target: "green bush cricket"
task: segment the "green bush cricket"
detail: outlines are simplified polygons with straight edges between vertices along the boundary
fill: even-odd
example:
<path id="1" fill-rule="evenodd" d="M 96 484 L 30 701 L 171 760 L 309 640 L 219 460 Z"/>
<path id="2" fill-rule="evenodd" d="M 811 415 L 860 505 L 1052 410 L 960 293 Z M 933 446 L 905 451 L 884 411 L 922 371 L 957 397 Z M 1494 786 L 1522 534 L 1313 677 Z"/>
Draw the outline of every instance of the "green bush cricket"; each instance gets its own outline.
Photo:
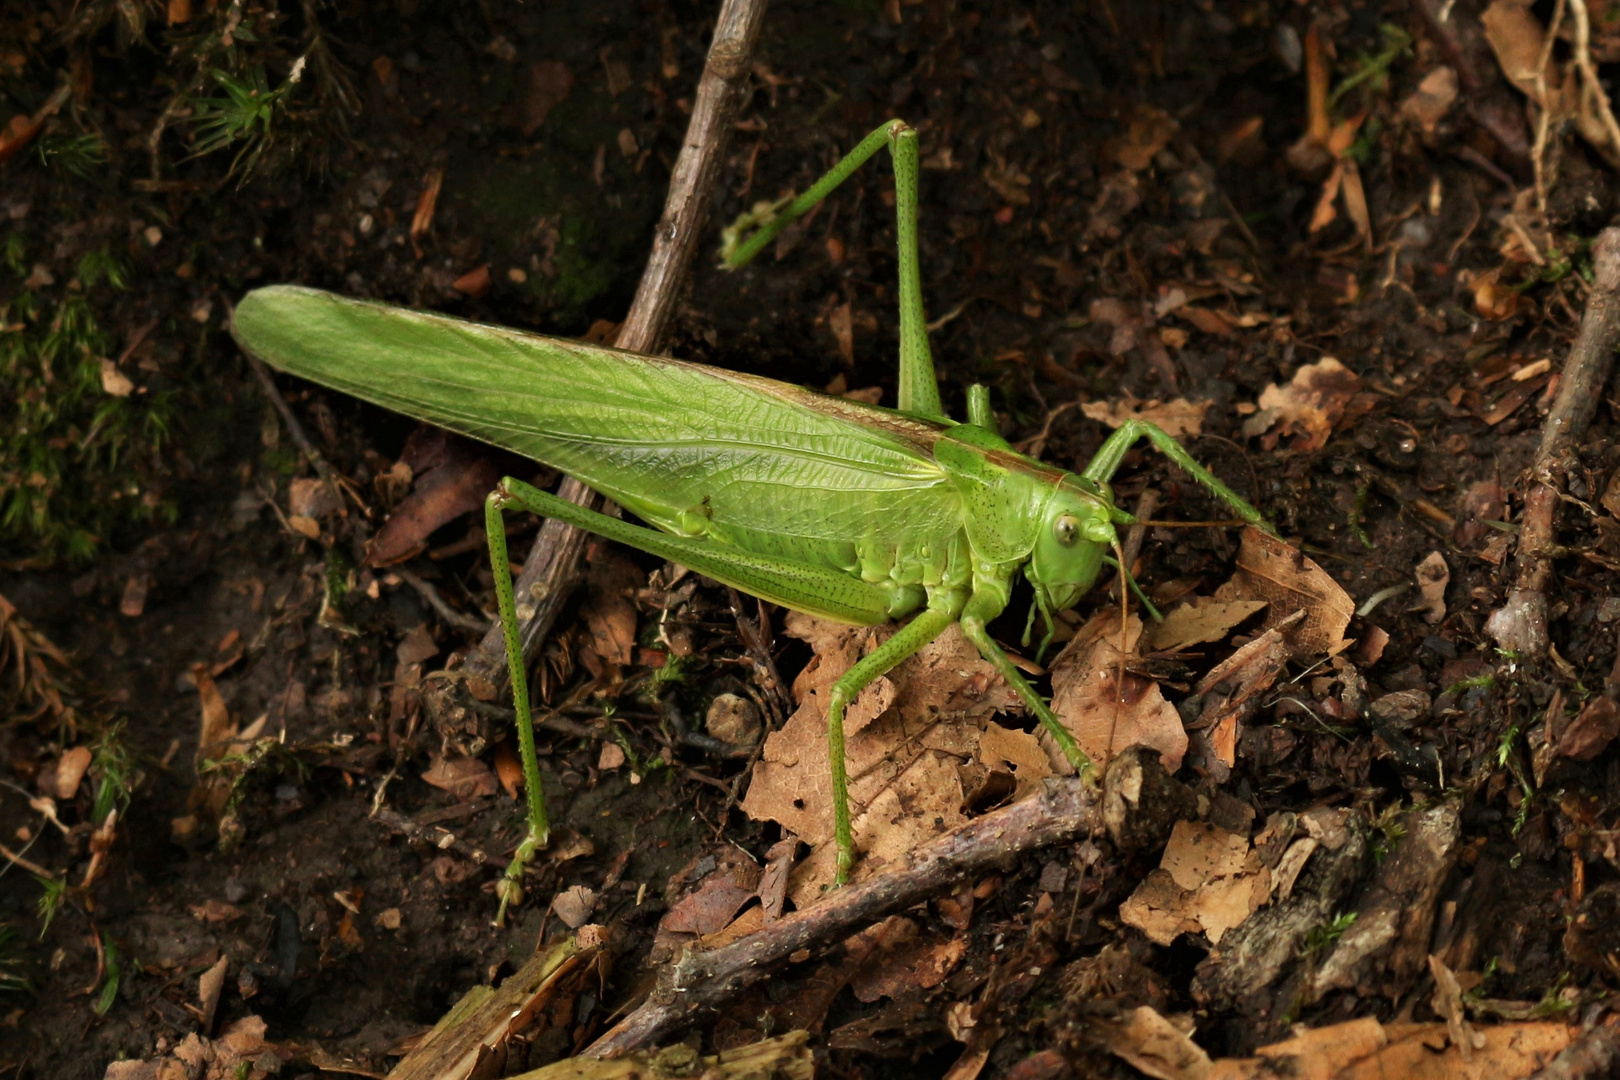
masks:
<path id="1" fill-rule="evenodd" d="M 810 190 L 781 206 L 741 244 L 728 229 L 726 262 L 740 267 L 883 146 L 891 150 L 896 179 L 900 314 L 899 409 L 870 406 L 758 377 L 373 303 L 294 286 L 275 286 L 250 292 L 236 309 L 233 332 L 242 347 L 278 369 L 518 453 L 572 474 L 656 528 L 640 527 L 575 505 L 512 478 L 503 479 L 485 503 L 488 537 L 510 668 L 530 828 L 500 886 L 501 906 L 520 897 L 523 869 L 548 836 L 506 547 L 503 512 L 511 507 L 545 515 L 675 562 L 771 602 L 841 622 L 869 625 L 910 616 L 910 622 L 844 674 L 832 690 L 827 718 L 840 884 L 854 862 L 844 756 L 843 712 L 864 687 L 955 624 L 1014 689 L 1079 773 L 1091 770 L 1087 756 L 985 628 L 1004 610 L 1021 572 L 1050 628 L 1053 615 L 1077 603 L 1120 549 L 1115 527 L 1136 521 L 1114 504 L 1108 482 L 1130 448 L 1143 437 L 1248 522 L 1270 531 L 1262 516 L 1150 422 L 1129 421 L 1118 428 L 1079 475 L 1020 454 L 996 433 L 986 388 L 969 389 L 967 423 L 952 422 L 943 412 L 928 343 L 917 255 L 918 144 L 915 130 L 893 120 L 873 132 Z"/>

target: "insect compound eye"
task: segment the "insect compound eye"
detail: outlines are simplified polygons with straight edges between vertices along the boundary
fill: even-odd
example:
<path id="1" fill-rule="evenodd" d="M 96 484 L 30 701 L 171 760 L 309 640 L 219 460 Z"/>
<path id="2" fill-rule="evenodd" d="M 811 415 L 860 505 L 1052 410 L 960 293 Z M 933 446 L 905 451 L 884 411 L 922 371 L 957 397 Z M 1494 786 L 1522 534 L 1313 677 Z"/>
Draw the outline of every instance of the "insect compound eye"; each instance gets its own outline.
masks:
<path id="1" fill-rule="evenodd" d="M 1055 520 L 1053 528 L 1055 537 L 1061 546 L 1066 548 L 1072 547 L 1078 542 L 1080 535 L 1080 527 L 1078 519 L 1073 514 L 1063 514 Z"/>

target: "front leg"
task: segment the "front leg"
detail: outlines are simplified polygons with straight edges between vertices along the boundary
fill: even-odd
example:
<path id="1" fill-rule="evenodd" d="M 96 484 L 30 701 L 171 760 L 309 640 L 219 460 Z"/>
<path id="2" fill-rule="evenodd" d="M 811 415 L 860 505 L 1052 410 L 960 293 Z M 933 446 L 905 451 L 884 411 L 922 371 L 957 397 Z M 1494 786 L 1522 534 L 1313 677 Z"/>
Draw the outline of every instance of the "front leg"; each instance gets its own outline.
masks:
<path id="1" fill-rule="evenodd" d="M 937 606 L 931 606 L 845 673 L 833 686 L 830 695 L 827 722 L 834 819 L 834 835 L 837 851 L 836 885 L 846 884 L 854 861 L 854 850 L 848 796 L 848 782 L 843 719 L 848 706 L 866 686 L 934 640 L 956 619 L 956 605 L 945 599 Z"/>
<path id="2" fill-rule="evenodd" d="M 1242 520 L 1272 535 L 1276 535 L 1275 530 L 1260 512 L 1212 474 L 1186 451 L 1170 434 L 1151 422 L 1134 419 L 1126 421 L 1105 441 L 1082 474 L 1087 479 L 1104 483 L 1111 479 L 1129 449 L 1140 439 L 1145 437 L 1165 456 L 1237 513 Z M 1120 524 L 1130 524 L 1134 519 L 1122 514 L 1115 521 Z"/>
<path id="3" fill-rule="evenodd" d="M 1004 587 L 998 588 L 996 583 L 976 580 L 974 592 L 963 609 L 960 620 L 963 633 L 975 646 L 983 658 L 997 670 L 1051 735 L 1070 764 L 1081 777 L 1089 776 L 1093 770 L 1092 763 L 1071 734 L 989 634 L 986 625 L 1002 612 L 1007 602 L 1007 593 Z"/>

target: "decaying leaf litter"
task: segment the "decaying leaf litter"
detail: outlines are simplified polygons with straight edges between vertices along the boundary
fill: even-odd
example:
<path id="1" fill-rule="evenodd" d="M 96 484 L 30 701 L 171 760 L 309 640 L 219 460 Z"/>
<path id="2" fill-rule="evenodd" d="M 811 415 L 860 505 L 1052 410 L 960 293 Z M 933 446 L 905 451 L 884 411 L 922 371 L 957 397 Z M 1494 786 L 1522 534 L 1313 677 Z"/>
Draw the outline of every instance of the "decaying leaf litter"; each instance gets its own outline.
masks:
<path id="1" fill-rule="evenodd" d="M 1192 451 L 1271 514 L 1290 545 L 1225 531 L 1146 526 L 1129 553 L 1165 623 L 1111 605 L 1104 585 L 1048 655 L 1052 692 L 1120 773 L 1088 835 L 978 875 L 842 944 L 820 940 L 701 1029 L 709 1054 L 803 1025 L 826 1070 L 1048 1075 L 1116 1060 L 1152 1075 L 1206 1074 L 1284 1053 L 1326 1070 L 1421 1046 L 1523 1076 L 1577 1032 L 1559 1022 L 1604 999 L 1611 821 L 1604 771 L 1614 733 L 1607 411 L 1536 482 L 1564 507 L 1542 548 L 1547 658 L 1502 655 L 1484 625 L 1520 578 L 1519 501 L 1581 317 L 1596 299 L 1590 247 L 1612 204 L 1605 107 L 1589 73 L 1611 46 L 1599 6 L 1571 2 L 1550 13 L 1503 6 L 1271 12 L 1257 29 L 1219 11 L 1148 25 L 1137 12 L 973 12 L 897 4 L 823 31 L 820 15 L 775 8 L 727 167 L 724 218 L 808 179 L 869 120 L 899 111 L 925 135 L 924 272 L 948 386 L 989 378 L 1010 437 L 1052 461 L 1084 460 L 1109 425 L 1135 415 L 1178 426 Z M 482 627 L 487 589 L 472 525 L 443 515 L 487 463 L 400 453 L 407 433 L 334 397 L 289 390 L 291 411 L 338 479 L 335 493 L 297 470 L 295 437 L 237 380 L 237 450 L 209 459 L 187 431 L 176 459 L 217 490 L 189 499 L 175 526 L 118 539 L 88 568 L 7 570 L 6 685 L 27 721 L 11 727 L 10 924 L 32 942 L 40 894 L 60 897 L 42 943 L 19 954 L 38 997 L 20 997 L 12 1060 L 47 1075 L 98 1075 L 116 1055 L 237 1064 L 235 1040 L 262 1066 L 380 1068 L 468 989 L 517 969 L 540 937 L 607 927 L 606 996 L 577 987 L 545 1005 L 522 1057 L 536 1065 L 584 1047 L 662 964 L 696 941 L 710 950 L 814 908 L 817 839 L 815 723 L 794 716 L 827 673 L 871 643 L 760 614 L 688 575 L 594 547 L 586 592 L 537 659 L 547 758 L 566 820 L 514 932 L 489 931 L 486 888 L 515 838 L 499 712 L 428 715 L 438 669 Z M 700 22 L 602 30 L 559 58 L 520 13 L 492 12 L 463 55 L 354 35 L 342 63 L 365 128 L 451 135 L 394 159 L 358 143 L 331 177 L 272 194 L 250 184 L 208 242 L 268 280 L 305 279 L 559 333 L 622 317 L 623 301 L 563 309 L 582 239 L 565 210 L 490 230 L 490 178 L 574 163 L 590 199 L 657 208 L 703 51 Z M 29 43 L 17 51 L 39 97 L 14 107 L 56 157 L 11 157 L 8 219 L 29 250 L 17 274 L 54 298 L 99 243 L 150 274 L 134 291 L 178 321 L 138 336 L 151 317 L 115 292 L 90 293 L 130 397 L 182 385 L 178 329 L 196 326 L 227 378 L 218 318 L 241 288 L 177 242 L 206 215 L 187 186 L 228 162 L 118 159 L 108 173 L 144 182 L 117 220 L 68 220 L 39 195 L 72 134 L 121 115 L 148 132 L 162 108 L 114 96 L 121 59 L 102 55 L 69 116 L 40 115 L 54 83 Z M 669 351 L 845 391 L 893 380 L 891 239 L 884 182 L 870 177 L 777 245 L 781 259 L 737 283 L 701 266 Z M 875 689 L 861 732 L 868 849 L 902 855 L 1061 776 L 1027 723 L 947 652 Z M 1120 503 L 1156 520 L 1219 518 L 1173 471 L 1144 457 L 1121 474 Z M 421 492 L 396 564 L 347 553 L 358 520 L 383 537 L 383 511 Z M 84 1017 L 72 1043 L 38 1026 L 43 1015 Z M 612 139 L 578 134 L 594 108 Z M 307 235 L 265 227 L 273 206 Z"/>

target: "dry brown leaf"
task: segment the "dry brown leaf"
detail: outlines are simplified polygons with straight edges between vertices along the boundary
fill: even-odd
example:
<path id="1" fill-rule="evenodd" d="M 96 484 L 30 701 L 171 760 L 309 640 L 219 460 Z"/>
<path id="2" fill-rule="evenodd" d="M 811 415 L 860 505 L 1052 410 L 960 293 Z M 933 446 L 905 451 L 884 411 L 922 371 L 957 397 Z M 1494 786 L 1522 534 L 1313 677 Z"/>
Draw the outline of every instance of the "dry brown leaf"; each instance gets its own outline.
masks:
<path id="1" fill-rule="evenodd" d="M 1201 1080 L 1208 1075 L 1212 1063 L 1207 1053 L 1192 1040 L 1190 1021 L 1185 1028 L 1178 1026 L 1151 1007 L 1143 1005 L 1131 1010 L 1117 1023 L 1100 1023 L 1096 1026 L 1106 1049 L 1144 1074 L 1157 1080 Z"/>
<path id="2" fill-rule="evenodd" d="M 1353 159 L 1345 158 L 1342 163 L 1343 172 L 1342 191 L 1346 211 L 1369 252 L 1373 241 L 1370 214 L 1358 167 Z"/>
<path id="3" fill-rule="evenodd" d="M 1544 53 L 1545 27 L 1527 5 L 1519 0 L 1494 0 L 1480 16 L 1487 41 L 1495 54 L 1502 72 L 1517 89 L 1539 105 L 1547 105 L 1542 96 L 1543 90 L 1556 103 L 1562 93 L 1562 80 L 1551 55 Z"/>
<path id="4" fill-rule="evenodd" d="M 1431 70 L 1408 97 L 1403 100 L 1400 107 L 1401 114 L 1419 125 L 1425 133 L 1433 133 L 1440 120 L 1446 115 L 1458 97 L 1459 84 L 1456 71 L 1451 67 L 1442 65 Z"/>
<path id="5" fill-rule="evenodd" d="M 1620 706 L 1606 693 L 1592 699 L 1581 711 L 1557 736 L 1555 755 L 1585 761 L 1593 760 L 1607 748 L 1620 733 Z"/>
<path id="6" fill-rule="evenodd" d="M 1446 614 L 1445 594 L 1450 578 L 1449 569 L 1441 552 L 1433 551 L 1420 562 L 1415 570 L 1415 577 L 1423 602 L 1410 610 L 1424 613 L 1426 621 L 1432 625 L 1442 621 Z"/>
<path id="7" fill-rule="evenodd" d="M 519 126 L 525 138 L 531 138 L 544 123 L 551 110 L 568 96 L 575 83 L 575 78 L 570 68 L 560 61 L 542 61 L 531 64 L 527 73 L 527 85 L 518 105 L 520 111 Z"/>
<path id="8" fill-rule="evenodd" d="M 922 842 L 964 821 L 959 766 L 976 758 L 982 729 L 992 714 L 1019 711 L 1018 698 L 953 625 L 940 638 L 866 688 L 846 710 L 846 750 L 853 832 L 858 852 L 857 877 L 876 872 Z M 780 730 L 768 736 L 741 807 L 755 820 L 774 820 L 815 849 L 793 872 L 789 895 L 799 907 L 807 906 L 833 878 L 835 865 L 825 703 L 832 684 L 893 629 L 848 627 L 793 613 L 787 619 L 786 633 L 809 642 L 815 654 L 792 687 L 799 707 Z"/>
<path id="9" fill-rule="evenodd" d="M 1216 336 L 1231 337 L 1236 333 L 1236 328 L 1228 317 L 1215 310 L 1191 304 L 1187 304 L 1178 309 L 1177 314 L 1193 324 L 1199 331 Z"/>
<path id="10" fill-rule="evenodd" d="M 1436 955 L 1430 954 L 1427 959 L 1429 970 L 1435 984 L 1430 1005 L 1435 1014 L 1445 1019 L 1448 1036 L 1453 1046 L 1459 1050 L 1464 1061 L 1472 1061 L 1475 1052 L 1484 1047 L 1485 1039 L 1466 1018 L 1462 986 L 1455 973 Z"/>
<path id="11" fill-rule="evenodd" d="M 236 906 L 220 900 L 210 898 L 200 905 L 188 905 L 188 910 L 195 918 L 206 923 L 227 923 L 242 917 L 245 913 Z"/>
<path id="12" fill-rule="evenodd" d="M 991 722 L 986 724 L 978 744 L 978 754 L 980 762 L 993 771 L 1007 772 L 1013 775 L 1016 787 L 1013 798 L 1016 802 L 1041 789 L 1043 780 L 1052 775 L 1051 759 L 1036 736 L 1028 732 L 1006 728 Z"/>
<path id="13" fill-rule="evenodd" d="M 852 306 L 848 301 L 834 307 L 828 314 L 828 325 L 834 336 L 840 356 L 846 365 L 854 364 L 854 345 L 853 336 L 854 328 Z"/>
<path id="14" fill-rule="evenodd" d="M 1286 387 L 1270 384 L 1260 395 L 1257 412 L 1244 422 L 1243 432 L 1246 437 L 1262 436 L 1261 443 L 1266 450 L 1273 449 L 1281 438 L 1292 437 L 1291 449 L 1304 452 L 1314 451 L 1325 445 L 1336 423 L 1343 417 L 1346 407 L 1361 387 L 1361 380 L 1334 357 L 1325 357 L 1316 363 L 1300 367 Z"/>
<path id="15" fill-rule="evenodd" d="M 1290 653 L 1285 633 L 1304 621 L 1305 611 L 1296 611 L 1292 616 L 1246 643 L 1204 676 L 1194 693 L 1202 702 L 1195 728 L 1209 729 L 1208 744 L 1215 761 L 1229 771 L 1235 764 L 1236 743 L 1241 733 L 1241 725 L 1258 707 L 1261 694 L 1270 688 L 1284 669 Z M 1212 763 L 1206 762 L 1219 782 L 1226 778 Z"/>
<path id="16" fill-rule="evenodd" d="M 103 358 L 100 363 L 101 367 L 100 378 L 103 391 L 112 397 L 128 397 L 135 391 L 135 383 L 121 371 L 112 359 Z"/>
<path id="17" fill-rule="evenodd" d="M 1336 219 L 1335 203 L 1342 187 L 1344 172 L 1343 162 L 1336 162 L 1332 171 L 1324 182 L 1320 195 L 1308 227 L 1308 232 L 1313 234 L 1322 230 Z"/>
<path id="18" fill-rule="evenodd" d="M 1349 595 L 1318 564 L 1281 540 L 1251 526 L 1244 528 L 1236 575 L 1216 591 L 1216 600 L 1264 600 L 1269 604 L 1261 629 L 1272 629 L 1290 618 L 1302 609 L 1306 616 L 1286 632 L 1285 638 L 1294 657 L 1338 654 L 1347 646 L 1344 634 L 1356 609 Z"/>
<path id="19" fill-rule="evenodd" d="M 479 297 L 488 292 L 492 282 L 489 264 L 482 264 L 458 276 L 452 283 L 451 287 L 456 291 L 470 297 Z"/>
<path id="20" fill-rule="evenodd" d="M 206 1032 L 212 1029 L 213 1023 L 222 994 L 228 969 L 228 956 L 222 954 L 219 959 L 199 977 L 199 988 L 198 992 L 201 1030 Z"/>
<path id="21" fill-rule="evenodd" d="M 309 539 L 319 541 L 321 537 L 321 528 L 319 522 L 311 517 L 295 514 L 291 514 L 286 517 L 287 524 L 293 531 Z"/>
<path id="22" fill-rule="evenodd" d="M 499 479 L 500 470 L 487 451 L 471 441 L 438 430 L 411 436 L 402 458 L 415 476 L 412 493 L 396 507 L 375 537 L 366 544 L 365 564 L 374 567 L 389 566 L 414 556 L 426 547 L 428 537 L 442 526 L 460 516 L 483 507 L 484 500 Z"/>
<path id="23" fill-rule="evenodd" d="M 396 657 L 399 663 L 407 665 L 422 663 L 438 654 L 439 649 L 431 634 L 426 623 L 420 623 L 407 632 L 396 649 Z"/>
<path id="24" fill-rule="evenodd" d="M 430 767 L 421 774 L 421 778 L 428 784 L 446 791 L 463 800 L 478 797 L 493 796 L 499 789 L 497 777 L 487 764 L 477 758 L 469 757 L 450 759 L 439 757 L 430 762 Z"/>
<path id="25" fill-rule="evenodd" d="M 93 751 L 87 746 L 79 746 L 66 751 L 58 761 L 53 782 L 55 798 L 66 801 L 74 798 L 81 782 L 93 759 Z"/>
<path id="26" fill-rule="evenodd" d="M 296 478 L 289 484 L 289 509 L 291 514 L 317 519 L 338 513 L 344 508 L 341 497 L 334 493 L 330 485 L 318 478 Z"/>
<path id="27" fill-rule="evenodd" d="M 1161 858 L 1161 868 L 1167 871 L 1178 886 L 1189 891 L 1196 890 L 1215 878 L 1230 877 L 1244 872 L 1250 849 L 1248 838 L 1208 823 L 1181 821 L 1176 823 Z"/>
<path id="28" fill-rule="evenodd" d="M 551 903 L 552 910 L 562 922 L 571 929 L 577 929 L 588 922 L 597 900 L 597 893 L 592 889 L 583 885 L 574 885 L 556 895 Z"/>
<path id="29" fill-rule="evenodd" d="M 850 979 L 850 986 L 858 1000 L 869 1004 L 883 997 L 897 997 L 909 991 L 932 988 L 940 984 L 966 955 L 967 940 L 960 936 L 945 938 L 935 935 L 922 936 L 913 920 L 899 918 L 878 946 L 871 951 Z"/>
<path id="30" fill-rule="evenodd" d="M 646 574 L 632 562 L 603 544 L 592 544 L 589 567 L 586 574 L 587 593 L 585 611 L 594 651 L 604 662 L 621 665 L 631 664 L 634 654 L 638 616 L 637 608 L 631 598 L 635 590 L 646 584 Z"/>
<path id="31" fill-rule="evenodd" d="M 761 875 L 758 889 L 764 921 L 768 923 L 782 916 L 786 901 L 788 882 L 799 842 L 797 837 L 788 836 L 774 844 L 766 853 L 766 862 Z"/>
<path id="32" fill-rule="evenodd" d="M 130 618 L 139 618 L 143 613 L 152 582 L 151 574 L 132 574 L 126 581 L 120 600 L 119 609 L 121 614 Z"/>
<path id="33" fill-rule="evenodd" d="M 1372 1080 L 1394 1076 L 1407 1080 L 1522 1080 L 1535 1074 L 1570 1042 L 1574 1028 L 1557 1022 L 1513 1023 L 1478 1029 L 1485 1042 L 1469 1062 L 1449 1039 L 1444 1023 L 1381 1024 L 1371 1017 L 1315 1029 L 1300 1029 L 1288 1040 L 1258 1048 L 1257 1057 L 1218 1059 L 1206 1075 L 1206 1080 L 1273 1080 L 1280 1075 L 1306 1080 Z"/>
<path id="34" fill-rule="evenodd" d="M 671 932 L 707 935 L 716 933 L 729 925 L 743 906 L 756 897 L 761 881 L 761 868 L 745 861 L 736 865 L 715 870 L 702 880 L 698 887 L 670 908 L 659 922 L 659 929 Z"/>
<path id="35" fill-rule="evenodd" d="M 1147 629 L 1143 644 L 1145 651 L 1174 652 L 1194 645 L 1222 641 L 1236 627 L 1267 605 L 1266 600 L 1240 600 L 1225 602 L 1203 597 L 1196 597 L 1171 612 L 1160 622 L 1154 624 Z"/>
<path id="36" fill-rule="evenodd" d="M 201 709 L 201 720 L 197 757 L 199 761 L 218 756 L 224 745 L 235 733 L 226 704 L 206 665 L 198 664 L 192 666 L 193 679 L 199 694 Z"/>
<path id="37" fill-rule="evenodd" d="M 1504 321 L 1513 317 L 1519 311 L 1521 295 L 1519 291 L 1500 281 L 1500 268 L 1472 275 L 1471 284 L 1476 310 L 1481 317 L 1489 321 Z"/>
<path id="38" fill-rule="evenodd" d="M 1246 837 L 1225 831 L 1211 824 L 1182 821 L 1175 825 L 1158 869 L 1149 874 L 1120 908 L 1120 920 L 1138 929 L 1159 945 L 1169 945 L 1180 933 L 1205 933 L 1213 945 L 1267 901 L 1271 892 L 1271 875 Z"/>
<path id="39" fill-rule="evenodd" d="M 1110 608 L 1098 613 L 1077 634 L 1075 640 L 1054 663 L 1052 708 L 1099 770 L 1119 752 L 1138 743 L 1158 750 L 1165 768 L 1172 773 L 1178 769 L 1189 743 L 1178 711 L 1165 699 L 1156 682 L 1120 670 L 1122 659 L 1130 654 L 1142 632 L 1141 619 L 1131 614 L 1124 630 L 1127 653 L 1121 654 L 1119 611 Z M 1068 772 L 1067 762 L 1050 747 L 1055 767 Z"/>
<path id="40" fill-rule="evenodd" d="M 1133 108 L 1124 136 L 1111 145 L 1112 157 L 1118 165 L 1134 172 L 1142 171 L 1152 164 L 1154 158 L 1168 143 L 1178 129 L 1178 122 L 1164 111 L 1149 105 L 1138 104 Z"/>
<path id="41" fill-rule="evenodd" d="M 1174 437 L 1201 434 L 1203 420 L 1210 402 L 1195 402 L 1182 398 L 1162 402 L 1158 400 L 1140 401 L 1128 396 L 1122 399 L 1082 403 L 1081 410 L 1088 418 L 1102 422 L 1116 429 L 1129 420 L 1144 420 L 1155 424 Z"/>

